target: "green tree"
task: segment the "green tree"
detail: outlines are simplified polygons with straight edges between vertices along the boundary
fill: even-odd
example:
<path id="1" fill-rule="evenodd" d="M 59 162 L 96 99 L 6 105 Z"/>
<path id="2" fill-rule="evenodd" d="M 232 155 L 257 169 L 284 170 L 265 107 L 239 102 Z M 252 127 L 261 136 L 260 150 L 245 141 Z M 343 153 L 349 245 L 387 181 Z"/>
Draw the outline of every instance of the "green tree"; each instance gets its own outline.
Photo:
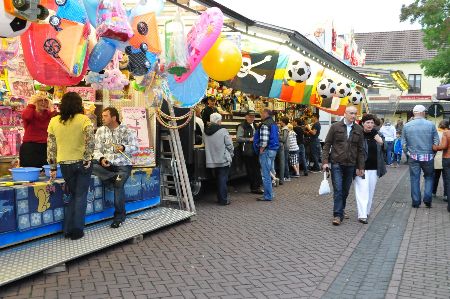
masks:
<path id="1" fill-rule="evenodd" d="M 417 22 L 421 24 L 424 35 L 424 43 L 427 48 L 437 50 L 437 55 L 432 59 L 426 60 L 421 63 L 421 66 L 424 70 L 427 76 L 443 78 L 443 83 L 450 83 L 450 0 L 415 0 L 409 5 L 402 5 L 400 20 L 403 22 L 408 20 L 412 23 Z"/>

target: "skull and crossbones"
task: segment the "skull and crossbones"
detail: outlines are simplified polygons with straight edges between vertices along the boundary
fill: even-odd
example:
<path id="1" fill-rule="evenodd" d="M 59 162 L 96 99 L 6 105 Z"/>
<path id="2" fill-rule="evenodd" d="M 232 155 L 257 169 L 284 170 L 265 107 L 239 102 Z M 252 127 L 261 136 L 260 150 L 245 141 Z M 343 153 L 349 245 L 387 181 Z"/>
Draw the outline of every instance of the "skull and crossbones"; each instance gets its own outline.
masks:
<path id="1" fill-rule="evenodd" d="M 251 70 L 255 67 L 265 63 L 271 61 L 272 57 L 271 55 L 267 55 L 263 60 L 256 63 L 252 64 L 251 57 L 243 57 L 242 60 L 242 64 L 239 73 L 236 75 L 240 78 L 243 78 L 247 76 L 247 75 L 251 75 L 256 79 L 258 83 L 262 83 L 266 78 L 266 75 L 261 75 Z"/>

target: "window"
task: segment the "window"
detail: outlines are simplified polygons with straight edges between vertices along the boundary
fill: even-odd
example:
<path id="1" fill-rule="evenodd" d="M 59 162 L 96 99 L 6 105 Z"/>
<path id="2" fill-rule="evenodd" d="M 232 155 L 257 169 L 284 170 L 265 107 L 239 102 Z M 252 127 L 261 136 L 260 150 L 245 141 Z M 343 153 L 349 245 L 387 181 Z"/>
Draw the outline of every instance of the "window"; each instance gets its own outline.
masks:
<path id="1" fill-rule="evenodd" d="M 370 88 L 369 86 L 368 90 L 368 94 L 371 95 L 378 95 L 380 94 L 379 89 L 380 88 Z"/>
<path id="2" fill-rule="evenodd" d="M 410 86 L 409 85 L 408 93 L 411 94 L 420 94 L 421 92 L 421 75 L 419 74 L 410 74 L 408 77 L 408 82 Z"/>

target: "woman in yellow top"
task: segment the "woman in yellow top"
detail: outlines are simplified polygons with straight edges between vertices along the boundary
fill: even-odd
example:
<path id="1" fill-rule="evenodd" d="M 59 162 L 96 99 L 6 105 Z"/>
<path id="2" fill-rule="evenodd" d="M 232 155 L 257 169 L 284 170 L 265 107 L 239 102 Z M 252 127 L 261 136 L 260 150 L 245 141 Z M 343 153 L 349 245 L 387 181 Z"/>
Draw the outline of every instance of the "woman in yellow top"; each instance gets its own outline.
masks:
<path id="1" fill-rule="evenodd" d="M 87 203 L 87 197 L 92 171 L 92 164 L 91 162 L 95 144 L 94 130 L 91 122 L 89 118 L 83 114 L 82 98 L 76 92 L 69 92 L 62 97 L 60 109 L 60 115 L 53 118 L 50 122 L 48 128 L 48 138 L 47 159 L 51 169 L 51 177 L 53 180 L 56 176 L 57 163 L 59 163 L 61 168 L 62 174 L 70 192 L 70 200 L 65 205 L 64 229 L 65 237 L 74 240 L 82 238 L 84 234 L 85 215 Z"/>

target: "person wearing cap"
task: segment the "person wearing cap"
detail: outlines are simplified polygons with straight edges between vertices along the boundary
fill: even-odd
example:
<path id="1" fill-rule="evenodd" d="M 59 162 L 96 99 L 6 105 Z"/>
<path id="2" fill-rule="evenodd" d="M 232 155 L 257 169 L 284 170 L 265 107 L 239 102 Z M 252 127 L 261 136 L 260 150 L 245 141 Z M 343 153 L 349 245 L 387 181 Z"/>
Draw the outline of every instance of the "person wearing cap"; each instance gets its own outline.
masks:
<path id="1" fill-rule="evenodd" d="M 279 146 L 279 137 L 278 126 L 272 118 L 272 111 L 266 107 L 261 113 L 262 122 L 260 128 L 256 132 L 254 136 L 254 149 L 259 155 L 259 160 L 261 167 L 262 178 L 264 191 L 263 197 L 256 199 L 259 201 L 272 201 L 274 198 L 272 187 L 272 181 L 271 172 L 274 166 L 274 162 Z"/>
<path id="2" fill-rule="evenodd" d="M 386 161 L 388 166 L 392 166 L 391 165 L 393 161 L 393 153 L 394 143 L 396 136 L 396 130 L 394 126 L 392 126 L 390 121 L 386 120 L 382 126 L 379 131 L 385 138 L 386 156 Z"/>
<path id="3" fill-rule="evenodd" d="M 432 202 L 432 195 L 434 179 L 434 158 L 433 145 L 439 145 L 439 136 L 435 125 L 431 122 L 425 119 L 425 114 L 426 108 L 422 105 L 416 105 L 413 109 L 414 119 L 406 124 L 404 126 L 402 134 L 402 146 L 404 147 L 406 155 L 409 157 L 408 161 L 410 173 L 411 190 L 412 204 L 413 208 L 419 208 L 422 202 L 420 186 L 420 177 L 422 170 L 424 174 L 425 183 L 423 201 L 427 208 L 431 208 Z"/>
<path id="4" fill-rule="evenodd" d="M 221 125 L 222 117 L 219 113 L 214 113 L 210 115 L 210 121 L 209 125 L 205 127 L 205 145 L 206 167 L 214 169 L 217 182 L 217 196 L 219 204 L 224 205 L 230 204 L 230 200 L 228 195 L 227 184 L 229 171 L 234 153 L 234 149 L 232 141 L 228 131 Z"/>
<path id="5" fill-rule="evenodd" d="M 210 118 L 211 114 L 216 113 L 218 113 L 218 110 L 216 106 L 216 98 L 213 96 L 208 96 L 207 99 L 207 104 L 203 110 L 202 109 L 201 118 L 205 126 L 207 126 L 210 121 Z"/>
<path id="6" fill-rule="evenodd" d="M 236 141 L 238 142 L 240 151 L 242 152 L 242 160 L 244 163 L 247 173 L 248 181 L 249 179 L 251 193 L 258 194 L 263 194 L 261 187 L 262 181 L 259 162 L 258 161 L 258 157 L 253 149 L 253 142 L 255 130 L 255 125 L 254 123 L 256 114 L 254 110 L 248 110 L 245 116 L 245 120 L 238 126 L 237 130 Z"/>

